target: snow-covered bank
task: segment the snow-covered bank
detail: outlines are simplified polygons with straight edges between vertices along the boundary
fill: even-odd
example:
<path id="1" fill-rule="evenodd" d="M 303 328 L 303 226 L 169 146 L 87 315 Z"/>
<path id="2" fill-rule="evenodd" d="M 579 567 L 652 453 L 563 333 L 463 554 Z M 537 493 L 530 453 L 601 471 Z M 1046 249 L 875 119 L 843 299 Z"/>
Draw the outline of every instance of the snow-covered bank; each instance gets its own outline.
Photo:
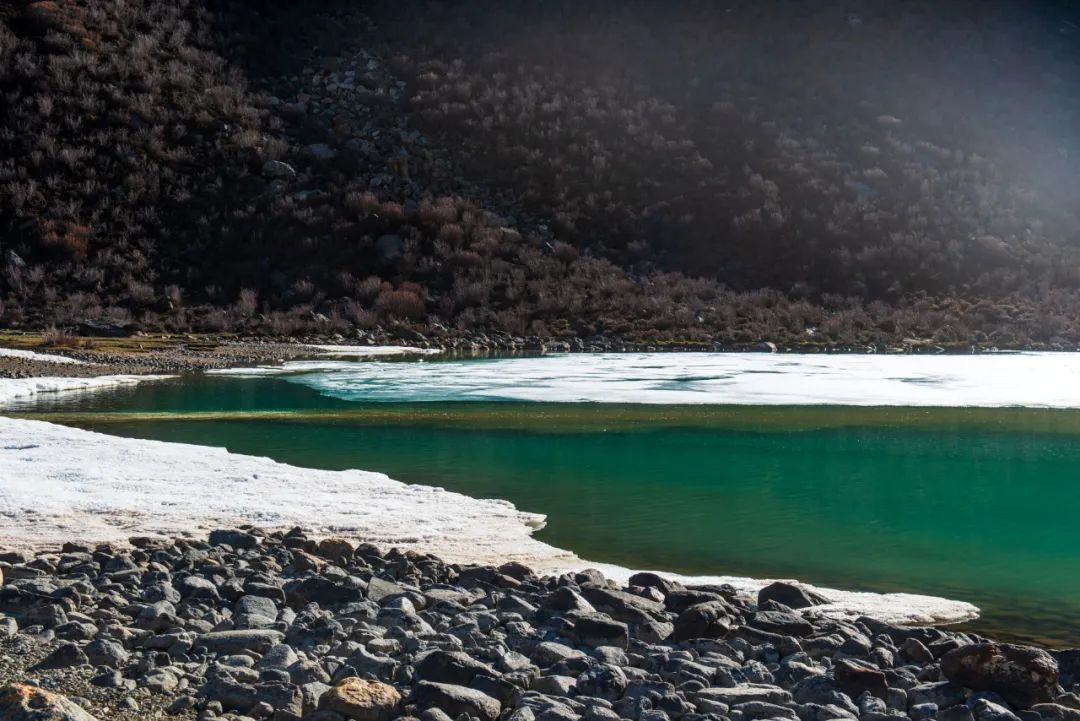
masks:
<path id="1" fill-rule="evenodd" d="M 44 362 L 73 365 L 88 365 L 85 361 L 80 360 L 58 355 L 38 353 L 33 351 L 7 348 L 0 348 L 0 357 L 5 357 Z"/>
<path id="2" fill-rule="evenodd" d="M 912 625 L 927 625 L 968 621 L 978 617 L 980 609 L 969 603 L 920 594 L 856 592 L 813 586 L 809 584 L 802 584 L 831 600 L 831 604 L 813 607 L 813 613 L 837 617 L 868 616 L 892 623 Z M 796 581 L 793 579 L 758 579 L 728 576 L 690 576 L 660 571 L 653 572 L 686 585 L 729 584 L 754 596 L 760 589 L 776 580 Z M 629 577 L 639 571 L 608 564 L 588 564 L 601 571 L 609 578 L 625 583 Z"/>
<path id="3" fill-rule="evenodd" d="M 278 364 L 212 369 L 205 372 L 212 375 L 224 375 L 242 377 L 253 377 L 322 370 L 328 367 L 335 368 L 343 366 L 351 368 L 357 366 L 355 360 L 369 358 L 380 359 L 408 358 L 413 359 L 442 353 L 443 349 L 404 346 L 309 345 L 301 346 L 318 352 L 314 354 L 327 360 L 307 360 L 289 361 L 283 364 Z"/>
<path id="4" fill-rule="evenodd" d="M 323 355 L 343 357 L 374 357 L 416 355 L 430 355 L 442 353 L 442 349 L 434 348 L 423 348 L 408 346 L 368 346 L 346 345 L 313 345 L 307 346 L 320 351 Z"/>
<path id="5" fill-rule="evenodd" d="M 43 422 L 0 417 L 0 546 L 41 547 L 69 540 L 114 541 L 141 534 L 176 534 L 248 522 L 274 528 L 302 525 L 324 533 L 346 533 L 374 542 L 432 552 L 452 561 L 500 561 L 508 559 L 574 562 L 575 557 L 532 539 L 529 534 L 543 525 L 543 516 L 520 512 L 505 501 L 475 499 L 440 489 L 397 482 L 382 474 L 355 470 L 337 472 L 294 467 L 265 458 L 233 454 L 218 448 L 116 437 Z"/>
<path id="6" fill-rule="evenodd" d="M 94 377 L 53 377 L 14 379 L 0 379 L 0 405 L 16 400 L 29 398 L 40 394 L 97 390 L 110 387 L 129 385 L 172 377 L 163 375 L 106 375 Z"/>
<path id="7" fill-rule="evenodd" d="M 295 467 L 264 458 L 229 453 L 223 449 L 116 437 L 42 422 L 0 417 L 0 547 L 49 547 L 72 539 L 90 542 L 122 541 L 133 535 L 175 535 L 249 522 L 270 528 L 303 525 L 324 534 L 344 534 L 372 542 L 433 553 L 450 562 L 500 563 L 515 559 L 546 573 L 597 567 L 613 578 L 624 580 L 633 572 L 620 567 L 591 563 L 530 536 L 543 525 L 543 516 L 521 512 L 505 501 L 477 499 L 436 488 L 400 483 L 382 474 L 353 470 L 336 472 Z M 817 588 L 835 603 L 814 610 L 834 615 L 868 615 L 898 623 L 955 622 L 974 618 L 978 609 L 966 603 L 919 595 L 857 593 Z M 688 583 L 730 583 L 751 593 L 771 581 L 733 577 L 686 577 L 664 574 Z"/>

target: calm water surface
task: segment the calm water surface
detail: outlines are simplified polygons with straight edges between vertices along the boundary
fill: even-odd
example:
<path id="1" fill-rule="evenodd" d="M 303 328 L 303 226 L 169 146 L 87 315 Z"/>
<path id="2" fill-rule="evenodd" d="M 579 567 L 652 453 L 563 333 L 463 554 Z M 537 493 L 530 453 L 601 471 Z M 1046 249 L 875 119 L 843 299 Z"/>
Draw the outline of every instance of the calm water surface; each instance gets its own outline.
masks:
<path id="1" fill-rule="evenodd" d="M 504 391 L 470 392 L 469 374 L 428 362 L 436 371 L 427 384 L 420 364 L 363 363 L 293 366 L 305 372 L 198 376 L 83 396 L 59 396 L 36 404 L 25 414 L 119 435 L 220 446 L 304 466 L 377 470 L 404 481 L 437 485 L 476 496 L 506 498 L 522 509 L 548 514 L 549 524 L 538 537 L 594 560 L 689 573 L 795 577 L 836 587 L 930 593 L 971 601 L 985 611 L 975 630 L 1057 644 L 1080 643 L 1080 411 L 1063 409 L 698 405 L 625 402 L 646 388 L 612 394 L 617 403 L 508 400 Z M 663 388 L 684 392 L 688 385 L 665 379 Z"/>

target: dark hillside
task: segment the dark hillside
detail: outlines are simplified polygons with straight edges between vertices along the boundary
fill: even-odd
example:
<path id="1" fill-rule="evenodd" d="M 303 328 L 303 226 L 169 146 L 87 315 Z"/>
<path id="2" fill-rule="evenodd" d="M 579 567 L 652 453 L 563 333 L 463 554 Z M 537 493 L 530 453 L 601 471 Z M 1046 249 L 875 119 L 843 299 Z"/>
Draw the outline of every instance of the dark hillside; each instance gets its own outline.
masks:
<path id="1" fill-rule="evenodd" d="M 434 336 L 605 337 L 647 342 L 1070 346 L 1080 342 L 1080 77 L 1077 54 L 1080 26 L 1061 6 L 1013 3 L 703 2 L 327 2 L 316 6 L 216 1 L 24 2 L 0 2 L 0 325 L 39 327 L 102 320 L 150 329 L 340 334 L 373 331 Z"/>

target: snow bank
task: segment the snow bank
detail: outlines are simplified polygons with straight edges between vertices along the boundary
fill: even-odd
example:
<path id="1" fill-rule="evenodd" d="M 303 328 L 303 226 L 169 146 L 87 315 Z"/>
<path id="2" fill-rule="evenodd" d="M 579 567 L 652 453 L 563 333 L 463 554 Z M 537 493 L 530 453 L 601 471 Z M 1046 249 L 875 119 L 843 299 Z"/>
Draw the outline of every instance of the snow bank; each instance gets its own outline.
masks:
<path id="1" fill-rule="evenodd" d="M 272 528 L 303 525 L 324 533 L 347 533 L 370 541 L 436 553 L 451 561 L 502 562 L 507 559 L 575 562 L 574 556 L 532 539 L 529 535 L 544 524 L 544 516 L 520 512 L 506 501 L 477 499 L 431 487 L 399 483 L 382 474 L 355 470 L 336 472 L 295 467 L 264 458 L 229 453 L 225 449 L 116 437 L 43 422 L 0 417 L 0 547 L 29 547 L 58 544 L 66 540 L 98 541 L 121 540 L 140 534 L 178 534 L 249 522 Z"/>
<path id="2" fill-rule="evenodd" d="M 4 348 L 0 348 L 0 357 L 9 357 L 44 362 L 74 365 L 86 365 L 86 362 L 80 360 L 58 355 L 37 353 L 33 351 Z"/>
<path id="3" fill-rule="evenodd" d="M 403 355 L 428 355 L 441 353 L 442 349 L 432 348 L 422 348 L 406 346 L 366 346 L 344 345 L 309 345 L 308 347 L 319 350 L 326 355 L 346 357 L 369 357 Z"/>
<path id="4" fill-rule="evenodd" d="M 975 606 L 965 602 L 918 594 L 855 592 L 801 584 L 830 600 L 830 604 L 814 607 L 806 612 L 833 617 L 848 617 L 869 616 L 890 623 L 910 625 L 928 625 L 963 622 L 977 618 L 980 610 Z M 794 579 L 759 579 L 729 576 L 689 576 L 659 571 L 653 571 L 659 575 L 687 585 L 730 584 L 741 591 L 755 596 L 760 589 L 776 580 L 785 580 L 792 583 L 802 583 Z M 624 582 L 637 571 L 606 564 L 592 566 L 602 571 L 609 578 Z"/>
<path id="5" fill-rule="evenodd" d="M 109 375 L 83 378 L 73 377 L 53 377 L 18 379 L 0 379 L 0 405 L 16 400 L 26 399 L 40 394 L 65 392 L 98 390 L 104 388 L 128 385 L 147 381 L 158 380 L 171 377 L 162 375 Z"/>
<path id="6" fill-rule="evenodd" d="M 597 567 L 611 577 L 624 581 L 633 572 L 622 567 L 591 563 L 533 538 L 531 534 L 544 526 L 544 516 L 519 511 L 506 501 L 477 499 L 441 489 L 397 482 L 382 474 L 355 470 L 329 471 L 295 467 L 264 458 L 229 453 L 224 449 L 117 437 L 41 422 L 0 417 L 0 547 L 50 547 L 69 540 L 89 542 L 122 541 L 133 535 L 179 535 L 249 522 L 274 529 L 302 525 L 323 534 L 342 534 L 383 545 L 433 553 L 450 562 L 502 563 L 514 559 L 545 573 Z M 870 615 L 894 623 L 945 623 L 974 619 L 978 609 L 967 603 L 919 595 L 855 593 L 818 588 L 814 589 L 835 603 L 815 610 L 832 615 Z M 751 594 L 772 581 L 734 577 L 687 577 L 664 573 L 685 583 L 729 583 Z"/>
<path id="7" fill-rule="evenodd" d="M 246 377 L 300 373 L 357 367 L 355 359 L 420 356 L 425 356 L 443 353 L 441 349 L 422 348 L 406 346 L 361 346 L 339 345 L 305 345 L 304 347 L 318 351 L 318 355 L 327 357 L 327 360 L 309 360 L 291 361 L 281 364 L 215 369 L 206 371 L 207 374 Z M 347 358 L 355 360 L 331 360 L 334 358 Z"/>

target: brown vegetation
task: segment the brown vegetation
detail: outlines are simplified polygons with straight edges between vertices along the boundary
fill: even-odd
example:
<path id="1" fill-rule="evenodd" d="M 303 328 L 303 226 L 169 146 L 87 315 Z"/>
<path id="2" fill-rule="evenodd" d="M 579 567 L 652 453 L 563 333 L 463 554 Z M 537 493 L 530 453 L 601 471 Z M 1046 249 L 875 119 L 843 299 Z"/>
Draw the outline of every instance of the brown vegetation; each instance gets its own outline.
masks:
<path id="1" fill-rule="evenodd" d="M 84 3 L 13 3 L 0 19 L 0 323 L 14 327 L 65 327 L 91 320 L 177 331 L 243 331 L 286 335 L 401 327 L 432 334 L 479 333 L 566 337 L 610 336 L 645 342 L 879 344 L 903 342 L 1013 346 L 1080 344 L 1080 180 L 1040 154 L 1048 123 L 1075 110 L 1079 73 L 1056 55 L 1053 34 L 1032 14 L 1019 24 L 1003 2 L 980 4 L 978 17 L 925 2 L 849 15 L 838 0 L 796 13 L 782 3 L 739 4 L 722 13 L 711 4 L 479 2 L 447 11 L 403 1 L 362 10 L 341 1 L 319 10 L 282 3 L 225 3 L 203 0 Z M 995 97 L 1003 67 L 1058 104 L 1034 120 Z M 335 73 L 343 58 L 353 58 L 350 95 L 310 87 L 311 76 Z M 312 155 L 311 142 L 330 146 L 333 158 Z M 1016 44 L 995 40 L 1007 27 Z"/>

